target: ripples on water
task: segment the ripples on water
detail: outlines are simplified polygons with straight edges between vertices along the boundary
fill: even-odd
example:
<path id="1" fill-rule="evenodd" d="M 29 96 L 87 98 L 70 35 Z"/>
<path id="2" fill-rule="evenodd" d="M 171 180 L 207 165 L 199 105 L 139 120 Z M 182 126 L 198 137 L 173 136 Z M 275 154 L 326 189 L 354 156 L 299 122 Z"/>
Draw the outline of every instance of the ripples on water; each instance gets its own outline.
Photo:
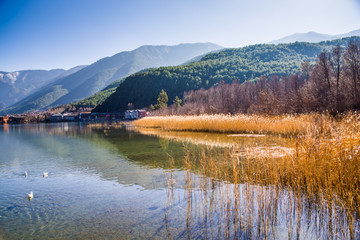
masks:
<path id="1" fill-rule="evenodd" d="M 319 208 L 314 210 L 328 211 L 320 215 L 299 202 L 302 196 L 293 197 L 294 193 L 268 185 L 263 186 L 249 182 L 236 183 L 234 179 L 218 177 L 201 170 L 201 164 L 192 161 L 198 154 L 216 152 L 216 158 L 222 159 L 222 149 L 237 146 L 236 156 L 245 157 L 249 153 L 263 154 L 262 149 L 272 149 L 271 153 L 291 154 L 293 142 L 276 137 L 232 136 L 217 134 L 167 132 L 145 129 L 112 128 L 101 126 L 90 127 L 85 125 L 61 123 L 63 124 L 50 124 L 26 125 L 0 127 L 0 239 L 134 239 L 165 238 L 256 239 L 260 238 L 277 239 L 304 239 L 337 237 L 328 235 L 331 225 L 322 223 L 335 210 Z M 26 195 L 32 191 L 35 197 L 29 202 Z M 43 178 L 43 172 L 48 172 L 50 176 Z M 24 177 L 24 171 L 28 171 L 28 178 Z M 339 228 L 331 231 L 345 231 Z M 348 224 L 344 216 L 344 225 Z M 350 236 L 346 233 L 340 236 Z"/>

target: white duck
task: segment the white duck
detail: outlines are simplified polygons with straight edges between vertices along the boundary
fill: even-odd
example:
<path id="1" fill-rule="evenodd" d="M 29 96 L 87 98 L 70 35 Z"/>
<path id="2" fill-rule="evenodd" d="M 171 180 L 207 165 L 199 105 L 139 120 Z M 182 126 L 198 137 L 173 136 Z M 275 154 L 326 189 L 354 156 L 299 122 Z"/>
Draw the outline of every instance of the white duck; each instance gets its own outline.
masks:
<path id="1" fill-rule="evenodd" d="M 44 172 L 43 175 L 44 179 L 46 177 L 48 177 L 48 172 Z"/>
<path id="2" fill-rule="evenodd" d="M 34 196 L 32 191 L 29 195 L 28 193 L 28 199 L 31 200 Z"/>

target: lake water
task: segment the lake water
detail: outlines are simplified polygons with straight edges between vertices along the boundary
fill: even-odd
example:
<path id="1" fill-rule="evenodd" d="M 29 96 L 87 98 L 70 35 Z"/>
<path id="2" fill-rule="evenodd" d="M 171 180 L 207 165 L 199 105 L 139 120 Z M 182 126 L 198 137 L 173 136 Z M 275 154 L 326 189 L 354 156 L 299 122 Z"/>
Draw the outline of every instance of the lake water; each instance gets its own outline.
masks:
<path id="1" fill-rule="evenodd" d="M 192 152 L 201 152 L 206 146 L 219 152 L 236 144 L 241 144 L 245 150 L 249 148 L 262 150 L 262 146 L 272 146 L 280 152 L 286 152 L 291 150 L 286 141 L 277 137 L 242 137 L 203 133 L 168 133 L 154 130 L 119 127 L 93 126 L 64 123 L 57 124 L 13 125 L 0 127 L 0 239 L 201 239 L 205 238 L 218 239 L 228 238 L 253 239 L 260 238 L 281 239 L 294 238 L 311 239 L 317 220 L 311 223 L 299 216 L 291 216 L 292 219 L 300 218 L 298 222 L 289 226 L 288 216 L 284 212 L 284 208 L 278 208 L 274 210 L 278 216 L 270 230 L 267 223 L 262 224 L 264 218 L 250 211 L 259 212 L 262 205 L 257 203 L 271 190 L 271 186 L 261 187 L 245 183 L 234 185 L 227 179 L 216 179 L 188 168 L 186 160 Z M 289 204 L 288 193 L 278 200 L 283 205 Z M 231 197 L 225 197 L 229 194 L 244 194 L 238 199 Z M 27 195 L 31 192 L 35 195 L 30 201 Z M 232 211 L 240 207 L 239 214 Z M 43 172 L 48 172 L 48 177 L 43 177 Z M 302 224 L 308 228 L 298 228 Z M 23 175 L 26 170 L 29 176 Z"/>

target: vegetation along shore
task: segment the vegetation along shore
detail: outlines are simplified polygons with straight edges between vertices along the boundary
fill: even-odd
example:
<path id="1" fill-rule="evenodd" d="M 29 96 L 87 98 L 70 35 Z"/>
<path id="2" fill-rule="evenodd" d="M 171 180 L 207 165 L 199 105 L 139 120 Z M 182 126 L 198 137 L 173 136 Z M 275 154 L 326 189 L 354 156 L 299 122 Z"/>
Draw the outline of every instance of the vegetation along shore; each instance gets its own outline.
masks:
<path id="1" fill-rule="evenodd" d="M 239 136 L 255 136 L 249 134 L 278 134 L 293 138 L 287 151 L 275 151 L 273 146 L 265 146 L 259 151 L 260 147 L 255 147 L 243 149 L 244 145 L 233 145 L 222 150 L 212 146 L 204 150 L 189 149 L 185 155 L 184 165 L 188 172 L 188 182 L 202 190 L 202 201 L 198 202 L 199 215 L 205 223 L 215 217 L 209 205 L 211 201 L 208 196 L 209 191 L 221 195 L 215 205 L 225 213 L 220 217 L 225 223 L 223 234 L 236 234 L 238 230 L 239 236 L 247 238 L 271 236 L 276 239 L 277 235 L 274 229 L 282 224 L 286 215 L 288 237 L 292 239 L 303 235 L 304 230 L 308 236 L 316 236 L 321 239 L 331 238 L 350 239 L 356 239 L 359 235 L 358 217 L 360 213 L 360 156 L 359 146 L 360 138 L 360 113 L 349 113 L 334 117 L 328 114 L 309 114 L 293 116 L 225 115 L 177 116 L 163 116 L 149 117 L 135 121 L 134 126 L 182 131 L 204 131 L 234 133 L 246 133 Z M 193 172 L 231 183 L 232 187 L 220 184 L 216 184 L 209 182 L 196 182 L 190 179 Z M 195 193 L 189 192 L 189 196 L 195 197 Z M 236 232 L 229 232 L 225 229 L 232 229 Z M 319 221 L 314 225 L 314 218 Z M 258 227 L 254 231 L 253 226 Z"/>

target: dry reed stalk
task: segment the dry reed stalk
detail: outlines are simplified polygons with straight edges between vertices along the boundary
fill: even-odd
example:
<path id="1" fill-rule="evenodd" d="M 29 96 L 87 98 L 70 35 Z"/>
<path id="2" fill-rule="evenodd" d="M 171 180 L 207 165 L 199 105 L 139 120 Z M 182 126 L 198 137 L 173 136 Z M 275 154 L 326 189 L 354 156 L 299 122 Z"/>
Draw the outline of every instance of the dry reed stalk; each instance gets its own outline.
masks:
<path id="1" fill-rule="evenodd" d="M 249 161 L 245 160 L 235 167 L 230 154 L 225 157 L 222 161 L 231 161 L 231 167 L 224 164 L 217 164 L 219 160 L 211 152 L 206 155 L 202 152 L 197 155 L 193 153 L 189 160 L 202 163 L 200 167 L 192 167 L 192 171 L 205 175 L 211 178 L 226 179 L 234 184 L 219 184 L 217 190 L 211 189 L 209 185 L 202 185 L 203 189 L 210 188 L 203 191 L 202 201 L 194 204 L 195 209 L 207 209 L 208 202 L 207 197 L 216 190 L 219 194 L 216 203 L 221 213 L 218 220 L 217 230 L 229 237 L 233 235 L 229 229 L 241 228 L 245 238 L 262 238 L 272 235 L 274 240 L 278 236 L 277 228 L 281 223 L 281 217 L 278 216 L 280 209 L 284 210 L 282 216 L 285 216 L 288 238 L 302 238 L 306 233 L 309 239 L 315 236 L 320 239 L 336 238 L 355 239 L 357 230 L 354 212 L 354 205 L 349 204 L 346 198 L 339 199 L 338 193 L 332 189 L 333 185 L 327 183 L 329 176 L 320 177 L 316 175 L 317 179 L 312 181 L 309 177 L 308 182 L 301 181 L 307 176 L 292 176 L 296 173 L 299 175 L 299 169 L 295 162 L 288 166 L 282 166 L 283 161 L 279 161 L 275 168 L 264 167 L 264 161 L 253 159 Z M 209 171 L 202 165 L 207 164 L 214 161 L 213 166 L 220 168 L 215 171 Z M 257 167 L 263 167 L 264 173 L 257 171 Z M 307 172 L 303 170 L 303 174 L 311 174 L 311 169 Z M 208 213 L 209 220 L 207 222 L 211 221 L 212 214 Z M 290 166 L 296 167 L 294 171 L 289 170 Z M 205 159 L 195 161 L 196 157 Z M 337 195 L 337 201 L 332 197 Z M 205 204 L 201 207 L 195 204 Z M 321 185 L 316 186 L 319 180 Z M 218 151 L 214 154 L 222 154 Z M 255 160 L 255 166 L 251 165 Z M 308 208 L 308 213 L 304 212 Z"/>
<path id="2" fill-rule="evenodd" d="M 294 154 L 289 154 L 274 158 L 271 154 L 259 155 L 248 155 L 244 158 L 238 155 L 239 150 L 230 149 L 222 151 L 215 149 L 198 153 L 191 151 L 186 164 L 195 172 L 213 179 L 218 179 L 234 185 L 232 190 L 227 187 L 219 188 L 220 196 L 219 204 L 223 212 L 222 216 L 226 224 L 223 221 L 222 230 L 226 235 L 230 237 L 229 228 L 241 228 L 247 238 L 271 236 L 276 239 L 280 212 L 286 216 L 288 238 L 315 237 L 321 239 L 355 239 L 359 237 L 360 193 L 360 123 L 358 115 L 348 115 L 339 120 L 324 117 L 318 118 L 313 127 L 306 130 L 297 140 Z M 234 221 L 234 226 L 229 221 L 230 217 Z M 240 184 L 242 190 L 235 190 Z M 256 233 L 253 232 L 254 226 L 256 226 Z M 229 199 L 235 199 L 232 203 Z"/>

